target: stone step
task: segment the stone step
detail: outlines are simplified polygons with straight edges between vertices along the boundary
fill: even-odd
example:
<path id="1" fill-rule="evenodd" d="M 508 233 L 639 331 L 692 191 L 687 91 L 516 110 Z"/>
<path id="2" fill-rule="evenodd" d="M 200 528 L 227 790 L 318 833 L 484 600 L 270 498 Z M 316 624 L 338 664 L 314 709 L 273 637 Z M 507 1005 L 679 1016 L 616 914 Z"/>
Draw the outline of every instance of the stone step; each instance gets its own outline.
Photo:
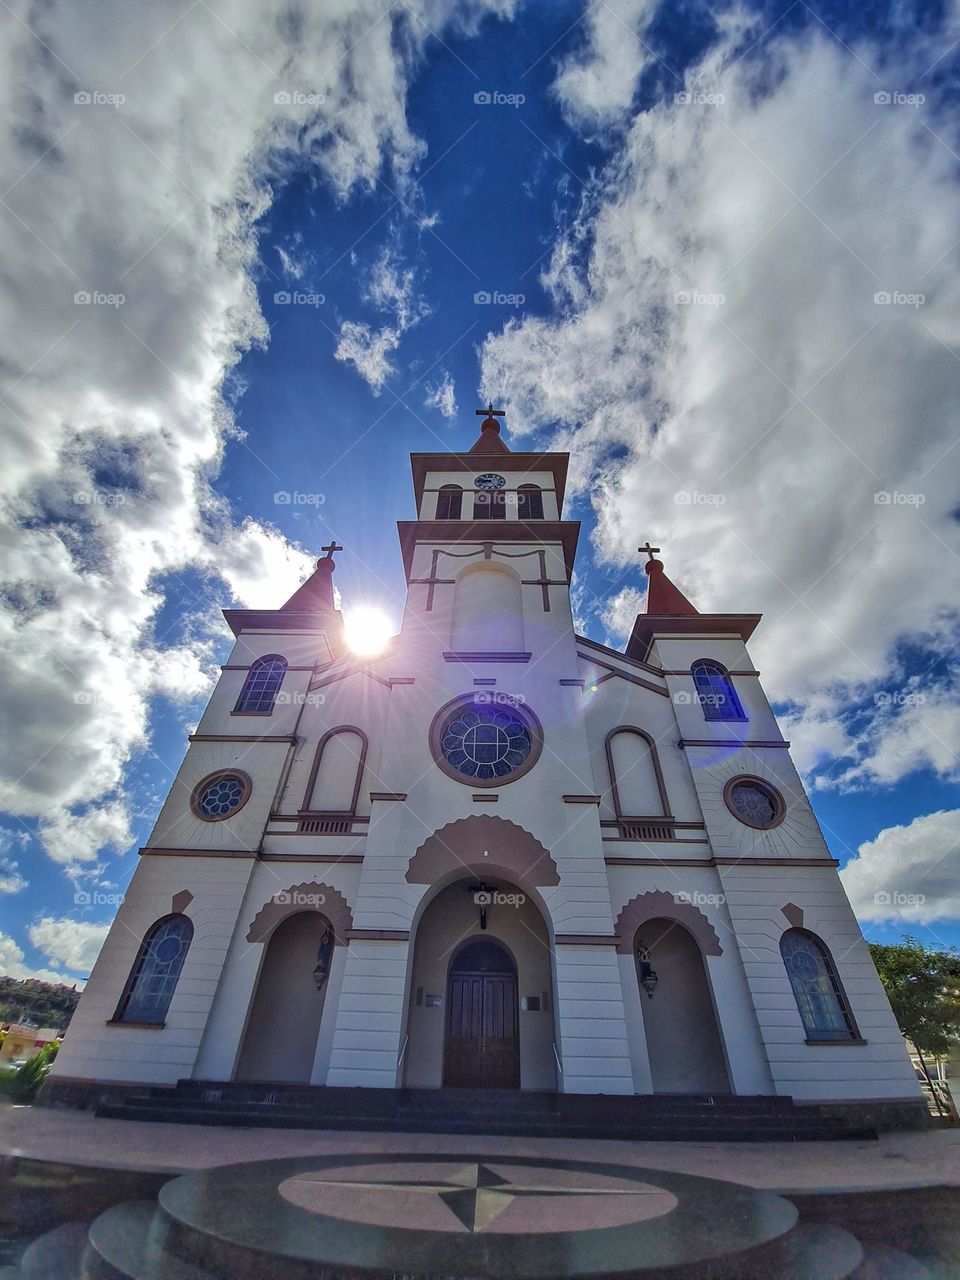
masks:
<path id="1" fill-rule="evenodd" d="M 198 1107 L 158 1107 L 149 1103 L 136 1105 L 129 1103 L 103 1107 L 98 1114 L 104 1117 L 217 1126 L 287 1128 L 396 1132 L 416 1132 L 535 1137 L 571 1137 L 675 1141 L 817 1141 L 841 1138 L 874 1139 L 877 1132 L 867 1129 L 849 1129 L 838 1132 L 837 1127 L 822 1123 L 771 1122 L 762 1124 L 712 1124 L 705 1120 L 653 1119 L 643 1122 L 612 1124 L 539 1116 L 492 1117 L 416 1116 L 373 1117 L 350 1115 L 318 1115 L 315 1111 L 295 1108 L 241 1109 L 225 1105 Z"/>
<path id="2" fill-rule="evenodd" d="M 55 1227 L 34 1239 L 26 1249 L 20 1261 L 18 1274 L 19 1280 L 82 1280 L 82 1262 L 87 1242 L 87 1222 L 68 1222 Z"/>
<path id="3" fill-rule="evenodd" d="M 155 1201 L 137 1201 L 117 1205 L 101 1214 L 89 1228 L 89 1240 L 81 1280 L 224 1280 L 225 1272 L 201 1268 L 176 1256 L 165 1248 L 166 1220 Z"/>

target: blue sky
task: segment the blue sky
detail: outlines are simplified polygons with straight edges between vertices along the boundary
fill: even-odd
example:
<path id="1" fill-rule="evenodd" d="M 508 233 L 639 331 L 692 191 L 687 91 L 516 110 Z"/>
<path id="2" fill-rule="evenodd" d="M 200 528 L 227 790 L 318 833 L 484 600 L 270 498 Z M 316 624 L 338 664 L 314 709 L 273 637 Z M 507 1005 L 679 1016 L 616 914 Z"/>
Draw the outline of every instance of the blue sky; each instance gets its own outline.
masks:
<path id="1" fill-rule="evenodd" d="M 12 675 L 0 697 L 3 750 L 0 969 L 82 978 L 94 956 L 228 645 L 218 606 L 281 603 L 332 534 L 347 546 L 336 571 L 345 611 L 375 603 L 399 622 L 403 584 L 394 520 L 413 515 L 408 452 L 469 445 L 488 395 L 506 406 L 509 442 L 571 449 L 574 482 L 565 514 L 583 521 L 574 601 L 588 636 L 622 645 L 644 590 L 635 546 L 649 537 L 662 546 L 669 572 L 703 610 L 764 611 L 752 648 L 836 858 L 855 862 L 845 883 L 870 937 L 960 942 L 956 484 L 958 132 L 953 88 L 960 20 L 938 5 L 659 5 L 643 0 L 537 5 L 498 0 L 352 4 L 319 12 L 235 1 L 218 5 L 157 4 L 135 22 L 122 5 L 81 12 L 58 3 L 7 28 L 4 51 L 14 92 L 3 156 L 8 263 L 2 614 Z"/>

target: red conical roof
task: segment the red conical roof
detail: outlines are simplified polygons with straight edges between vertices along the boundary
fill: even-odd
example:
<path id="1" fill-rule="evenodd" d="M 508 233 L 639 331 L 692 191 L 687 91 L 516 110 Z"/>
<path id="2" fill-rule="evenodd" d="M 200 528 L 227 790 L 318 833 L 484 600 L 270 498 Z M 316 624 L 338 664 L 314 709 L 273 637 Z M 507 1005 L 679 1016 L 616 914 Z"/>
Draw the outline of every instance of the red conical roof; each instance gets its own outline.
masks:
<path id="1" fill-rule="evenodd" d="M 645 570 L 649 578 L 646 606 L 646 614 L 651 615 L 695 615 L 699 612 L 693 605 L 665 574 L 663 563 L 651 557 L 645 566 Z"/>
<path id="2" fill-rule="evenodd" d="M 335 566 L 332 557 L 328 556 L 317 561 L 316 570 L 294 593 L 281 608 L 281 611 L 313 612 L 318 611 L 333 611 L 335 607 L 332 577 Z"/>
<path id="3" fill-rule="evenodd" d="M 494 454 L 509 454 L 510 450 L 500 437 L 499 433 L 500 427 L 496 417 L 490 414 L 481 422 L 481 434 L 468 453 L 485 455 Z"/>

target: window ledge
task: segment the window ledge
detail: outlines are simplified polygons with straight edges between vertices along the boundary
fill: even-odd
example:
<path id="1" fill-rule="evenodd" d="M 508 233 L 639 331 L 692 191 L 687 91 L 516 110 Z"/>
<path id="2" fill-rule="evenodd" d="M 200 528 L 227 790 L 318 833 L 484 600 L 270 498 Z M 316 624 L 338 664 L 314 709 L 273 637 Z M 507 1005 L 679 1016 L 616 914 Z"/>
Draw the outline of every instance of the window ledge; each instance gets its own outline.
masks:
<path id="1" fill-rule="evenodd" d="M 831 1047 L 860 1046 L 868 1044 L 868 1039 L 858 1036 L 842 1039 L 823 1039 L 807 1037 L 804 1042 L 808 1045 L 822 1047 L 827 1046 Z"/>
<path id="2" fill-rule="evenodd" d="M 162 1030 L 166 1026 L 165 1022 L 157 1022 L 135 1021 L 113 1018 L 106 1021 L 105 1025 L 112 1027 L 142 1029 Z"/>
<path id="3" fill-rule="evenodd" d="M 253 716 L 266 717 L 272 716 L 273 711 L 237 711 L 235 710 L 230 713 L 233 716 L 240 716 L 249 717 Z"/>

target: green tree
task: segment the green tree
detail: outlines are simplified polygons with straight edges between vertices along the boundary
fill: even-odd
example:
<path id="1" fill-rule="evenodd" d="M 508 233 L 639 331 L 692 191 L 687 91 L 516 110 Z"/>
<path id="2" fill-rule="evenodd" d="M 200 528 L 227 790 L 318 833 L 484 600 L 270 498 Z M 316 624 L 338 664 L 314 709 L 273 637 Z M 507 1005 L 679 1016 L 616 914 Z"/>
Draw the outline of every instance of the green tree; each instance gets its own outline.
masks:
<path id="1" fill-rule="evenodd" d="M 935 1057 L 947 1053 L 960 1037 L 960 955 L 954 950 L 937 950 L 908 935 L 896 944 L 868 943 L 870 951 L 901 1031 L 914 1047 L 938 1108 L 942 1109 L 927 1066 L 925 1055 Z"/>

